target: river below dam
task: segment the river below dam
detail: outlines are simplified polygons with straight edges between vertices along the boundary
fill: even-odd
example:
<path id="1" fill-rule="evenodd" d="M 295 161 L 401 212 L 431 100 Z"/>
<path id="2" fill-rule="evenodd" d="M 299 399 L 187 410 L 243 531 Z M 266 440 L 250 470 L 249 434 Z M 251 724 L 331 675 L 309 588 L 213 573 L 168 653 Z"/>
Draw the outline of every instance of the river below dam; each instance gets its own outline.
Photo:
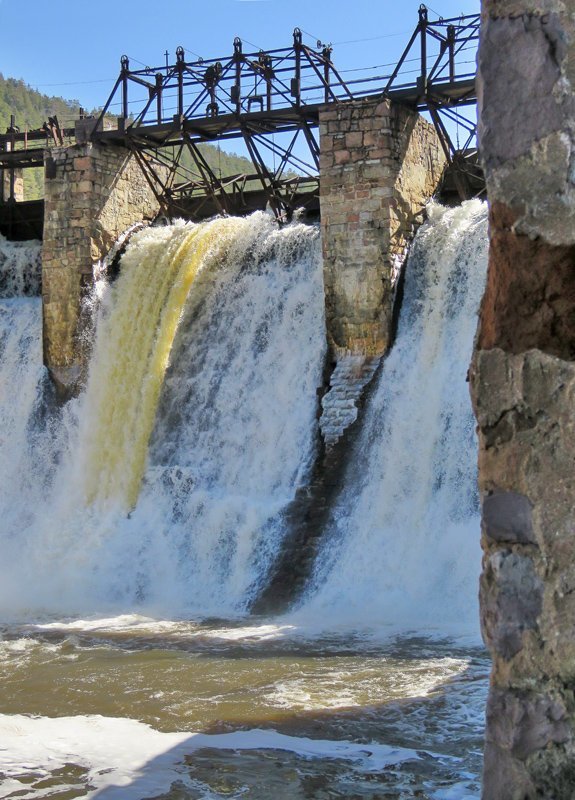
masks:
<path id="1" fill-rule="evenodd" d="M 62 407 L 56 402 L 42 364 L 40 300 L 23 292 L 39 248 L 0 242 L 0 269 L 9 274 L 0 303 L 0 572 L 0 798 L 225 799 L 421 798 L 425 800 L 479 799 L 484 707 L 490 666 L 478 632 L 479 522 L 474 424 L 465 379 L 486 271 L 486 209 L 475 200 L 452 210 L 432 205 L 410 253 L 396 342 L 368 392 L 360 428 L 347 454 L 344 487 L 331 504 L 310 578 L 296 602 L 282 614 L 266 617 L 249 614 L 289 533 L 289 505 L 310 477 L 318 446 L 319 395 L 326 355 L 319 231 L 299 223 L 280 230 L 264 213 L 249 218 L 151 228 L 133 235 L 115 284 L 99 281 L 90 302 L 96 327 L 85 391 Z"/>
<path id="2" fill-rule="evenodd" d="M 52 623 L 5 628 L 0 649 L 0 673 L 2 678 L 0 770 L 4 797 L 195 798 L 294 798 L 478 798 L 482 746 L 483 712 L 488 672 L 485 652 L 467 643 L 416 637 L 392 638 L 384 643 L 372 634 L 305 634 L 288 622 L 217 623 L 161 622 L 135 617 Z"/>

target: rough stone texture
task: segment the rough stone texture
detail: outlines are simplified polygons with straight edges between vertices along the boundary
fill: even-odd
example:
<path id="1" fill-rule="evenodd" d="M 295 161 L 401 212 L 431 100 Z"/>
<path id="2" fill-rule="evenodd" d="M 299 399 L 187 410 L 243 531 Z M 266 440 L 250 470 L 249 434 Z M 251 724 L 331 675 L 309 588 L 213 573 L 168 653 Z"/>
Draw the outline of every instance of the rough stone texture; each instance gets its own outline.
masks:
<path id="1" fill-rule="evenodd" d="M 531 503 L 527 497 L 518 493 L 498 491 L 486 496 L 483 501 L 483 531 L 486 537 L 494 542 L 522 544 L 536 544 L 533 528 Z"/>
<path id="2" fill-rule="evenodd" d="M 542 580 L 536 573 L 533 560 L 529 557 L 510 551 L 498 551 L 486 557 L 481 583 L 482 619 L 484 636 L 497 654 L 508 660 L 523 648 L 523 631 L 537 630 L 537 621 L 542 609 Z"/>
<path id="3" fill-rule="evenodd" d="M 439 184 L 445 164 L 443 152 L 433 127 L 413 111 L 386 101 L 363 100 L 326 106 L 320 112 L 320 196 L 328 338 L 334 357 L 347 353 L 380 357 L 386 350 L 389 342 L 392 320 L 393 287 L 424 206 Z"/>
<path id="4" fill-rule="evenodd" d="M 339 441 L 345 430 L 358 418 L 358 401 L 367 385 L 373 377 L 381 361 L 379 357 L 368 357 L 353 355 L 345 355 L 340 357 L 330 377 L 329 389 L 322 399 L 322 412 L 320 420 L 320 430 L 326 447 L 331 448 Z"/>
<path id="5" fill-rule="evenodd" d="M 387 101 L 370 99 L 329 105 L 320 110 L 320 197 L 327 335 L 335 371 L 328 394 L 324 397 L 321 429 L 331 447 L 356 417 L 359 399 L 379 360 L 389 347 L 392 334 L 395 285 L 407 253 L 408 246 L 422 217 L 423 208 L 440 183 L 446 163 L 440 143 L 433 127 L 415 112 Z"/>
<path id="6" fill-rule="evenodd" d="M 484 798 L 572 798 L 573 784 L 566 793 L 541 794 L 541 782 L 562 763 L 575 760 L 575 703 L 572 691 L 575 674 L 575 486 L 575 365 L 536 350 L 514 355 L 497 349 L 476 352 L 470 374 L 480 439 L 480 486 L 483 496 L 483 545 L 485 554 L 480 596 L 483 635 L 494 659 L 487 721 Z M 552 696 L 554 711 L 541 711 Z M 509 740 L 524 742 L 510 748 Z"/>
<path id="7" fill-rule="evenodd" d="M 542 236 L 548 244 L 575 245 L 575 119 L 573 42 L 575 38 L 575 19 L 571 3 L 559 0 L 483 0 L 483 16 L 479 59 L 480 139 L 488 193 L 491 202 L 500 201 L 514 211 L 513 230 L 533 236 Z"/>
<path id="8" fill-rule="evenodd" d="M 488 278 L 470 377 L 479 434 L 479 478 L 483 501 L 483 530 L 484 566 L 480 592 L 483 635 L 493 657 L 492 683 L 488 703 L 483 794 L 484 800 L 571 800 L 575 795 L 575 207 L 575 95 L 575 18 L 571 5 L 561 0 L 484 0 L 480 52 L 480 145 L 490 204 L 490 253 Z"/>
<path id="9" fill-rule="evenodd" d="M 517 215 L 501 201 L 491 202 L 490 213 L 491 241 L 490 246 L 490 259 L 498 267 L 489 271 L 485 296 L 481 308 L 481 321 L 478 346 L 483 349 L 500 347 L 510 352 L 520 352 L 534 347 L 569 360 L 575 358 L 575 245 L 551 245 L 541 237 L 534 238 L 514 232 L 514 225 Z"/>
<path id="10" fill-rule="evenodd" d="M 536 785 L 523 767 L 526 760 L 542 751 L 547 755 L 562 751 L 561 745 L 569 740 L 569 728 L 566 709 L 562 699 L 543 693 L 535 693 L 528 690 L 516 691 L 505 691 L 493 689 L 490 694 L 487 709 L 487 734 L 485 748 L 486 779 L 483 793 L 495 800 L 530 800 L 537 797 L 543 798 L 568 797 L 568 794 L 556 795 L 554 789 L 544 794 L 537 794 Z"/>
<path id="11" fill-rule="evenodd" d="M 46 162 L 44 234 L 42 256 L 44 361 L 57 385 L 66 393 L 74 388 L 82 373 L 83 351 L 79 338 L 79 326 L 82 298 L 92 284 L 94 266 L 106 255 L 120 235 L 136 222 L 154 217 L 158 210 L 157 202 L 138 165 L 124 149 L 88 144 L 51 149 Z"/>

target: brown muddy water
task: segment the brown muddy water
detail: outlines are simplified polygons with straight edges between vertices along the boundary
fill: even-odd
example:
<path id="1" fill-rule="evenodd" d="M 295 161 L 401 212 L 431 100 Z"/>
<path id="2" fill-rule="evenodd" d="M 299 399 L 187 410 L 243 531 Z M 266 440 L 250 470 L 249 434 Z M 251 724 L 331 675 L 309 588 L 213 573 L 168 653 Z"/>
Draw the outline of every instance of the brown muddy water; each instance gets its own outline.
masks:
<path id="1" fill-rule="evenodd" d="M 483 649 L 453 641 L 404 636 L 389 639 L 357 633 L 308 635 L 285 624 L 210 621 L 199 624 L 127 618 L 2 627 L 0 645 L 0 782 L 2 798 L 132 798 L 293 800 L 339 798 L 426 798 L 430 800 L 478 799 L 483 721 L 488 665 Z"/>

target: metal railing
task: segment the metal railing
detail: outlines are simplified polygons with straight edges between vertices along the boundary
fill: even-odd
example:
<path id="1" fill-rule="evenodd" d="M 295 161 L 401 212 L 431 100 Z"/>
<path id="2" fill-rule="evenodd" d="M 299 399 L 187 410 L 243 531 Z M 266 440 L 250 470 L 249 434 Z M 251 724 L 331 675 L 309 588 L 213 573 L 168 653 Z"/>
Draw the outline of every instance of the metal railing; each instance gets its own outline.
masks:
<path id="1" fill-rule="evenodd" d="M 120 73 L 100 116 L 101 122 L 106 114 L 116 114 L 126 129 L 171 123 L 175 119 L 196 120 L 231 115 L 236 117 L 258 113 L 265 115 L 275 111 L 302 110 L 310 106 L 379 94 L 405 96 L 425 108 L 434 89 L 438 86 L 445 100 L 462 101 L 450 91 L 450 87 L 472 83 L 475 76 L 475 53 L 479 32 L 479 14 L 455 18 L 429 20 L 427 7 L 421 5 L 418 14 L 418 23 L 403 53 L 391 73 L 381 74 L 374 68 L 366 68 L 363 74 L 346 80 L 334 64 L 332 47 L 318 41 L 316 50 L 305 44 L 299 27 L 293 31 L 293 46 L 286 48 L 244 53 L 242 41 L 236 37 L 231 56 L 215 59 L 186 61 L 184 47 L 177 48 L 175 64 L 131 70 L 128 56 L 122 56 Z"/>

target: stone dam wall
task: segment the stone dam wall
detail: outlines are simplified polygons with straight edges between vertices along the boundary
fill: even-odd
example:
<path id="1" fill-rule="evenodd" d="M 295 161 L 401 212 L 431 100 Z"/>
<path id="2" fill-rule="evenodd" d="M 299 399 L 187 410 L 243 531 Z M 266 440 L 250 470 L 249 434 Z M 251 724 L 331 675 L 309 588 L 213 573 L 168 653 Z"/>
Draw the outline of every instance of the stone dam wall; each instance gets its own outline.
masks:
<path id="1" fill-rule="evenodd" d="M 575 18 L 572 4 L 555 0 L 484 0 L 479 62 L 480 144 L 490 206 L 490 252 L 488 277 L 471 371 L 471 389 L 479 431 L 479 479 L 483 500 L 482 523 L 483 567 L 480 602 L 483 633 L 494 662 L 488 703 L 483 800 L 571 800 L 575 795 L 575 119 Z"/>

